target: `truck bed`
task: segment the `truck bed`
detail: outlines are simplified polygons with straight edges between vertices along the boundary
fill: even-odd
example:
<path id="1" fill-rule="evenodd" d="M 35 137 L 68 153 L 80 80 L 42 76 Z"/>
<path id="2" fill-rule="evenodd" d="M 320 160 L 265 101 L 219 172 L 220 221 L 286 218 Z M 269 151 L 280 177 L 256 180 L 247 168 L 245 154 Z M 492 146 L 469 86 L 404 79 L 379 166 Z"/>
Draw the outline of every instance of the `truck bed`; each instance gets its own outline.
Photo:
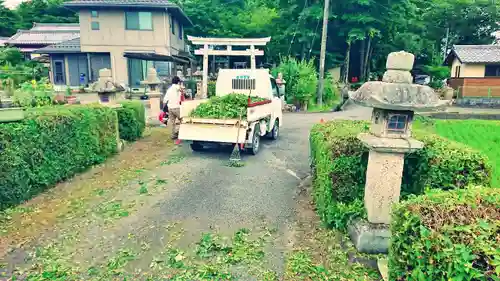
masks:
<path id="1" fill-rule="evenodd" d="M 271 103 L 263 103 L 255 104 L 248 108 L 247 109 L 247 118 L 241 121 L 240 123 L 238 119 L 219 119 L 203 118 L 189 117 L 190 113 L 201 103 L 208 101 L 208 99 L 196 100 L 184 101 L 181 106 L 180 114 L 182 119 L 179 131 L 179 139 L 184 140 L 229 143 L 245 143 L 246 139 L 246 134 L 250 123 L 260 120 L 268 116 L 270 116 L 272 108 Z"/>

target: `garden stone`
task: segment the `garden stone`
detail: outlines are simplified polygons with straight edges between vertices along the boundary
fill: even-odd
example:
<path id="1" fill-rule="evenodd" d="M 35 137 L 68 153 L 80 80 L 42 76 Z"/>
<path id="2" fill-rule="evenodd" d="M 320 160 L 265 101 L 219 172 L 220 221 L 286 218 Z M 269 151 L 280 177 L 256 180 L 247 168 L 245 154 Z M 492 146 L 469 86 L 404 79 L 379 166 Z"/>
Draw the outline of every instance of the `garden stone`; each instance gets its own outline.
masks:
<path id="1" fill-rule="evenodd" d="M 392 70 L 388 70 L 384 73 L 382 81 L 388 83 L 398 83 L 411 84 L 413 80 L 413 78 L 410 72 L 406 71 Z"/>
<path id="2" fill-rule="evenodd" d="M 389 243 L 390 237 L 390 232 L 386 225 L 372 224 L 364 220 L 359 219 L 353 222 L 348 225 L 348 233 L 353 243 L 357 250 L 364 253 L 375 254 L 384 254 L 388 252 Z"/>
<path id="3" fill-rule="evenodd" d="M 400 70 L 409 71 L 413 68 L 414 60 L 415 58 L 413 54 L 402 51 L 398 52 L 393 52 L 388 55 L 386 63 L 386 67 L 389 71 L 390 69 L 394 70 Z"/>

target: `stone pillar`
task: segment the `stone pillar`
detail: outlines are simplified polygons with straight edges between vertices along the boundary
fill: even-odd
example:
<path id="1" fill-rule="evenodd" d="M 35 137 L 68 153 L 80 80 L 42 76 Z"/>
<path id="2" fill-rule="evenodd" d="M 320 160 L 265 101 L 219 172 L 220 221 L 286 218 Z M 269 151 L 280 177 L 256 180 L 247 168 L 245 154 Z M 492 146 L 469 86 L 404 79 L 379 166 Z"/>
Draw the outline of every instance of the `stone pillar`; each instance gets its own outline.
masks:
<path id="1" fill-rule="evenodd" d="M 202 99 L 207 97 L 208 93 L 208 44 L 206 44 L 204 45 L 203 64 L 203 74 L 202 91 L 200 97 Z"/>
<path id="2" fill-rule="evenodd" d="M 250 46 L 251 56 L 251 70 L 256 69 L 256 63 L 255 46 L 253 45 Z"/>
<path id="3" fill-rule="evenodd" d="M 366 175 L 366 182 L 364 198 L 365 207 L 367 212 L 369 222 L 376 224 L 390 224 L 391 204 L 399 202 L 400 190 L 404 160 L 404 154 L 398 153 L 378 152 L 374 150 L 370 150 L 369 155 L 368 167 Z"/>

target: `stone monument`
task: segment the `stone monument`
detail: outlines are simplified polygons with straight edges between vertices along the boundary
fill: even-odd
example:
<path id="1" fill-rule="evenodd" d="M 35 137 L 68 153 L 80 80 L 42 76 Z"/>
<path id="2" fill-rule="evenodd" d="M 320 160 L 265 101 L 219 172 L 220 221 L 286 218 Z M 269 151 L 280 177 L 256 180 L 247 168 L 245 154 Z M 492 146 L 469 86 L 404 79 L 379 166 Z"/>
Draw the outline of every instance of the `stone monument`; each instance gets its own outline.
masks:
<path id="1" fill-rule="evenodd" d="M 116 93 L 124 91 L 124 88 L 118 84 L 113 82 L 111 69 L 104 68 L 99 70 L 99 76 L 98 80 L 94 83 L 90 85 L 90 91 L 97 92 L 101 103 L 114 103 L 116 99 Z"/>
<path id="2" fill-rule="evenodd" d="M 147 98 L 148 99 L 143 101 L 145 107 L 151 109 L 147 112 L 149 112 L 148 119 L 152 119 L 159 115 L 160 107 L 160 100 L 162 96 L 160 86 L 162 83 L 158 76 L 155 68 L 152 67 L 147 70 L 147 79 L 141 82 L 141 84 L 146 86 L 146 90 L 144 94 L 139 98 L 143 99 Z"/>
<path id="3" fill-rule="evenodd" d="M 143 85 L 146 85 L 148 89 L 147 90 L 149 95 L 152 93 L 158 93 L 159 95 L 159 91 L 158 87 L 161 83 L 161 81 L 158 76 L 155 68 L 149 68 L 147 72 L 147 76 L 146 80 L 139 82 Z"/>
<path id="4" fill-rule="evenodd" d="M 430 87 L 422 85 L 412 84 L 412 76 L 410 72 L 414 62 L 414 55 L 406 52 L 395 52 L 388 55 L 386 66 L 387 70 L 384 75 L 382 81 L 372 81 L 365 83 L 355 92 L 350 92 L 349 97 L 355 103 L 373 108 L 370 131 L 357 136 L 369 150 L 369 156 L 366 177 L 364 200 L 368 221 L 358 220 L 351 223 L 348 228 L 350 236 L 359 252 L 370 253 L 387 253 L 390 235 L 388 226 L 391 219 L 391 205 L 399 201 L 405 153 L 410 153 L 423 148 L 423 143 L 412 138 L 412 123 L 414 116 L 414 111 L 429 111 L 448 106 L 450 102 L 441 100 Z"/>

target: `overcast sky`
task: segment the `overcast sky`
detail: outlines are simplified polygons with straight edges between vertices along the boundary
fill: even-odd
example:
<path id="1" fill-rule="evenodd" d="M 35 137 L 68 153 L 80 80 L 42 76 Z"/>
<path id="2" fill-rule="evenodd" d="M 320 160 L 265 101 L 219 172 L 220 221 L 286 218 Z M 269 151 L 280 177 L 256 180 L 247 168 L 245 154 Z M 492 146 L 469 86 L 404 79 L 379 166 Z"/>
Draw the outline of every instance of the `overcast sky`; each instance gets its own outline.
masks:
<path id="1" fill-rule="evenodd" d="M 19 3 L 23 2 L 23 0 L 5 0 L 4 4 L 5 4 L 6 7 L 11 8 L 11 9 L 16 7 Z"/>

